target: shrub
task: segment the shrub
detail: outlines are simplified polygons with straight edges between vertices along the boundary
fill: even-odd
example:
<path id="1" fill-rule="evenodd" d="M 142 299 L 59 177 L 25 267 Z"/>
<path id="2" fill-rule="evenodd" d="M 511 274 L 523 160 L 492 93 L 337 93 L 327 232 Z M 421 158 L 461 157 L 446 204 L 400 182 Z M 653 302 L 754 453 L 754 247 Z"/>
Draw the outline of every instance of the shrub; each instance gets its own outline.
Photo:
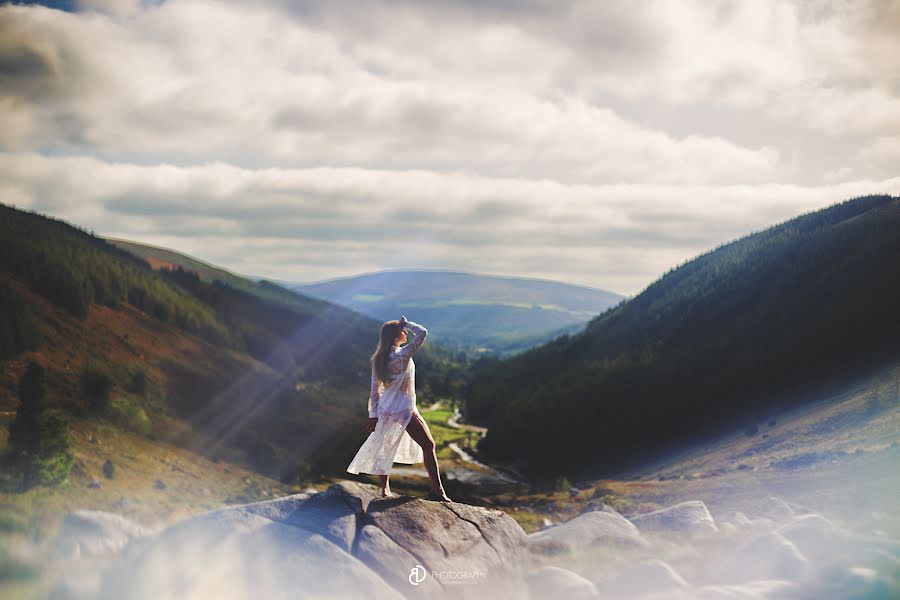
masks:
<path id="1" fill-rule="evenodd" d="M 5 542 L 0 547 L 0 582 L 8 582 L 32 580 L 36 579 L 40 576 L 41 570 L 40 564 L 33 559 L 26 558 L 10 551 L 10 549 Z"/>
<path id="2" fill-rule="evenodd" d="M 26 371 L 19 380 L 17 389 L 20 402 L 16 415 L 9 428 L 9 446 L 17 452 L 33 453 L 40 447 L 39 430 L 40 415 L 47 409 L 45 398 L 46 373 L 42 365 L 32 361 L 26 366 Z"/>
<path id="3" fill-rule="evenodd" d="M 71 447 L 71 437 L 69 433 L 69 422 L 66 416 L 58 410 L 48 408 L 45 399 L 45 390 L 46 372 L 40 364 L 31 361 L 17 384 L 20 403 L 13 421 L 10 425 L 9 446 L 22 471 L 22 486 L 27 489 L 36 485 L 51 485 L 63 481 L 68 477 L 75 460 Z"/>
<path id="4" fill-rule="evenodd" d="M 147 391 L 147 380 L 145 372 L 142 369 L 133 374 L 127 388 L 129 392 L 144 397 Z"/>
<path id="5" fill-rule="evenodd" d="M 16 292 L 13 287 L 4 281 L 0 281 L 0 358 L 10 358 L 24 351 L 37 349 L 41 341 L 41 336 L 37 327 L 35 318 L 28 304 Z"/>
<path id="6" fill-rule="evenodd" d="M 554 486 L 555 491 L 568 491 L 571 486 L 571 482 L 565 476 L 561 476 L 556 479 Z"/>
<path id="7" fill-rule="evenodd" d="M 305 484 L 309 477 L 311 470 L 310 465 L 306 462 L 301 460 L 297 462 L 293 468 L 287 473 L 286 477 L 284 477 L 283 482 L 292 485 L 301 485 Z"/>
<path id="8" fill-rule="evenodd" d="M 110 398 L 112 387 L 112 381 L 108 375 L 102 372 L 95 370 L 87 370 L 82 377 L 82 389 L 89 408 L 94 411 L 100 413 L 105 412 L 110 407 Z"/>
<path id="9" fill-rule="evenodd" d="M 18 511 L 15 507 L 7 505 L 0 508 L 0 533 L 20 533 L 27 532 L 29 527 L 29 521 L 27 516 Z"/>
<path id="10" fill-rule="evenodd" d="M 75 458 L 72 452 L 68 450 L 71 444 L 71 439 L 68 432 L 68 420 L 59 411 L 54 411 L 49 420 L 53 423 L 48 426 L 49 434 L 61 441 L 60 446 L 64 445 L 67 450 L 51 451 L 35 456 L 31 462 L 30 477 L 26 480 L 29 485 L 55 485 L 66 480 L 75 462 Z"/>
<path id="11" fill-rule="evenodd" d="M 151 422 L 144 409 L 132 403 L 123 397 L 115 400 L 110 404 L 109 415 L 110 419 L 115 423 L 138 433 L 146 435 L 150 433 L 151 429 Z"/>

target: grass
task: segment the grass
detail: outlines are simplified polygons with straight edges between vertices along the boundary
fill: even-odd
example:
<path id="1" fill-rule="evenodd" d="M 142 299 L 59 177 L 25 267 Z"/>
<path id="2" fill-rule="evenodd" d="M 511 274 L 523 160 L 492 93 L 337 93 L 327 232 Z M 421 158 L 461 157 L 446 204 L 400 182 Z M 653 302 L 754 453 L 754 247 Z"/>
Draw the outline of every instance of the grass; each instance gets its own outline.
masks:
<path id="1" fill-rule="evenodd" d="M 0 491 L 0 554 L 8 549 L 36 546 L 42 556 L 49 550 L 64 516 L 74 509 L 90 509 L 115 512 L 148 527 L 160 527 L 194 514 L 233 504 L 255 501 L 300 492 L 301 488 L 287 485 L 224 461 L 214 462 L 181 448 L 121 429 L 110 423 L 73 419 L 71 428 L 76 464 L 68 480 L 56 486 L 40 486 L 24 492 Z M 29 562 L 0 577 L 0 600 L 8 598 L 47 598 L 46 581 L 42 574 L 29 572 Z M 13 416 L 5 414 L 0 417 L 0 451 L 5 450 L 8 425 Z M 102 465 L 108 458 L 115 464 L 115 478 L 109 479 L 102 474 Z M 87 486 L 95 477 L 103 486 L 95 489 Z M 164 488 L 157 487 L 157 480 L 163 482 Z M 307 486 L 322 488 L 320 484 Z"/>
<path id="2" fill-rule="evenodd" d="M 36 544 L 52 538 L 65 514 L 75 509 L 84 508 L 114 512 L 151 527 L 164 525 L 194 514 L 231 504 L 249 502 L 296 493 L 307 487 L 326 488 L 330 481 L 302 487 L 290 486 L 225 461 L 215 462 L 179 447 L 155 440 L 105 421 L 73 418 L 71 429 L 76 465 L 67 481 L 57 486 L 40 486 L 24 492 L 0 491 L 0 541 L 9 536 L 25 534 Z M 438 453 L 444 467 L 462 463 L 448 445 L 451 441 L 466 447 L 479 439 L 477 433 L 449 427 L 445 422 L 454 413 L 445 407 L 422 412 L 438 445 Z M 0 418 L 0 450 L 5 450 L 8 426 L 13 414 L 2 414 Z M 113 479 L 104 478 L 102 467 L 109 458 L 116 467 Z M 88 486 L 96 478 L 103 486 L 95 489 Z M 408 478 L 409 488 L 418 489 L 417 483 Z M 396 481 L 402 489 L 404 478 L 391 478 Z M 165 485 L 161 490 L 155 483 L 159 480 Z"/>
<path id="3" fill-rule="evenodd" d="M 458 455 L 448 446 L 455 441 L 462 449 L 475 448 L 480 437 L 479 433 L 451 427 L 446 422 L 455 412 L 441 406 L 434 410 L 422 411 L 422 415 L 428 425 L 436 444 L 436 453 L 439 461 L 455 462 L 459 461 Z"/>
<path id="4" fill-rule="evenodd" d="M 301 490 L 226 462 L 214 462 L 181 448 L 153 440 L 102 422 L 72 420 L 72 435 L 77 464 L 66 482 L 53 487 L 40 486 L 24 492 L 0 492 L 0 506 L 4 515 L 0 533 L 27 531 L 34 541 L 39 542 L 54 535 L 63 516 L 73 509 L 84 508 L 116 512 L 147 526 L 159 526 L 196 513 L 235 503 L 246 502 L 295 493 Z M 111 480 L 103 476 L 102 465 L 108 458 L 115 464 L 115 476 Z M 103 486 L 96 489 L 87 486 L 95 477 Z M 157 479 L 164 484 L 164 489 L 156 484 Z"/>

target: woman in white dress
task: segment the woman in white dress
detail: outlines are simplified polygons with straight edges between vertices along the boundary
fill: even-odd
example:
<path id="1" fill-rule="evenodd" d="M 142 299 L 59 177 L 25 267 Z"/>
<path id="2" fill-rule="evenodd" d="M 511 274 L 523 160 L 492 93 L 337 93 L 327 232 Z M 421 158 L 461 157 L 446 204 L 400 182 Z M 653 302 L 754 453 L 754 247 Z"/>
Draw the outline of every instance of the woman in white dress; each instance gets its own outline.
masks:
<path id="1" fill-rule="evenodd" d="M 370 395 L 368 405 L 368 430 L 370 434 L 346 469 L 351 473 L 380 474 L 382 497 L 395 497 L 389 486 L 389 472 L 394 462 L 409 464 L 424 462 L 431 481 L 430 499 L 453 502 L 446 494 L 441 481 L 435 451 L 435 443 L 428 427 L 417 408 L 415 390 L 415 364 L 412 357 L 428 336 L 426 328 L 403 317 L 399 320 L 388 321 L 383 324 L 378 346 L 371 358 L 372 365 Z M 406 326 L 416 334 L 405 346 L 399 346 L 407 341 Z"/>

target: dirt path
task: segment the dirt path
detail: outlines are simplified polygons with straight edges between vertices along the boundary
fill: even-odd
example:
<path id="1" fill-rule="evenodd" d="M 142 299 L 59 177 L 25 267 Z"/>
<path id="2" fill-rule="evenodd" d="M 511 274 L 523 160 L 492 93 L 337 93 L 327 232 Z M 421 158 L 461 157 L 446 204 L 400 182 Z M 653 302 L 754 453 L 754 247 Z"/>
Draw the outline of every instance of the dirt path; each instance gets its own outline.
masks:
<path id="1" fill-rule="evenodd" d="M 462 415 L 457 407 L 454 415 L 449 418 L 447 422 L 448 426 L 456 428 L 480 433 L 482 439 L 487 435 L 487 428 L 468 424 L 461 424 L 457 422 Z"/>
<path id="2" fill-rule="evenodd" d="M 485 471 L 473 471 L 471 476 L 464 473 L 455 473 L 458 479 L 478 485 L 505 485 L 518 483 L 518 480 L 476 460 L 456 443 L 452 442 L 448 446 L 454 452 L 466 463 L 474 465 Z M 484 427 L 467 424 L 461 424 L 457 421 L 462 417 L 458 407 L 452 416 L 448 418 L 447 425 L 454 428 L 480 433 L 480 438 L 484 438 L 487 433 L 488 429 Z"/>
<path id="3" fill-rule="evenodd" d="M 442 471 L 448 479 L 456 480 L 477 487 L 485 493 L 489 491 L 500 492 L 519 482 L 516 478 L 478 461 L 456 442 L 451 442 L 447 445 L 457 456 L 461 462 L 454 462 Z M 487 434 L 487 428 L 457 422 L 462 416 L 458 409 L 447 419 L 447 426 L 463 431 L 472 431 L 478 433 L 482 439 Z M 428 478 L 427 471 L 422 467 L 414 466 L 392 467 L 391 473 L 397 475 L 404 476 Z M 439 410 L 446 406 L 440 402 L 436 402 L 427 409 L 428 411 Z"/>

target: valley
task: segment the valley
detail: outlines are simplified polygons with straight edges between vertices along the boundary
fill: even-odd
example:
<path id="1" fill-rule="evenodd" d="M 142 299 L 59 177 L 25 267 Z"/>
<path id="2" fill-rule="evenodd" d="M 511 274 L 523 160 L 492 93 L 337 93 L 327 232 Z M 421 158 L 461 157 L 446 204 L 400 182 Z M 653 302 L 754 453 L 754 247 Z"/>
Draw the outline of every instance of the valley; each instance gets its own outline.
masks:
<path id="1" fill-rule="evenodd" d="M 896 468 L 900 443 L 900 367 L 888 309 L 897 291 L 893 263 L 862 264 L 881 248 L 893 248 L 896 199 L 873 196 L 778 226 L 704 255 L 666 275 L 635 298 L 596 315 L 584 329 L 507 356 L 472 357 L 431 339 L 417 355 L 419 408 L 431 428 L 447 493 L 459 504 L 503 511 L 528 535 L 546 531 L 587 514 L 608 510 L 633 520 L 674 505 L 701 502 L 718 523 L 740 523 L 750 514 L 758 526 L 787 516 L 818 515 L 854 535 L 863 546 L 891 548 L 900 538 Z M 267 281 L 252 281 L 174 252 L 131 246 L 140 256 L 62 223 L 4 208 L 6 252 L 0 279 L 4 360 L 0 376 L 0 446 L 6 466 L 0 476 L 0 552 L 7 569 L 0 581 L 0 598 L 37 597 L 61 574 L 53 567 L 58 533 L 66 515 L 80 509 L 107 511 L 154 531 L 206 511 L 333 489 L 348 482 L 377 483 L 375 475 L 350 476 L 343 468 L 365 437 L 368 358 L 379 321 L 324 300 L 309 298 Z M 46 423 L 56 424 L 48 443 L 71 461 L 61 481 L 39 481 L 50 471 L 26 475 L 28 451 L 16 450 L 12 432 L 19 413 L 31 416 L 36 436 L 47 435 Z M 430 487 L 423 465 L 394 465 L 392 491 L 411 498 L 424 497 Z M 703 577 L 691 548 L 673 544 L 665 556 L 698 581 Z M 761 304 L 755 296 L 762 272 L 779 279 L 783 295 L 778 303 Z M 811 266 L 854 245 L 863 235 L 870 243 L 825 275 Z M 811 318 L 802 310 L 811 297 L 826 297 Z M 797 243 L 809 255 L 788 260 Z M 841 287 L 845 277 L 856 282 L 852 294 Z M 774 324 L 797 321 L 783 334 Z M 716 287 L 725 275 L 735 284 Z M 745 270 L 757 279 L 740 281 Z"/>

